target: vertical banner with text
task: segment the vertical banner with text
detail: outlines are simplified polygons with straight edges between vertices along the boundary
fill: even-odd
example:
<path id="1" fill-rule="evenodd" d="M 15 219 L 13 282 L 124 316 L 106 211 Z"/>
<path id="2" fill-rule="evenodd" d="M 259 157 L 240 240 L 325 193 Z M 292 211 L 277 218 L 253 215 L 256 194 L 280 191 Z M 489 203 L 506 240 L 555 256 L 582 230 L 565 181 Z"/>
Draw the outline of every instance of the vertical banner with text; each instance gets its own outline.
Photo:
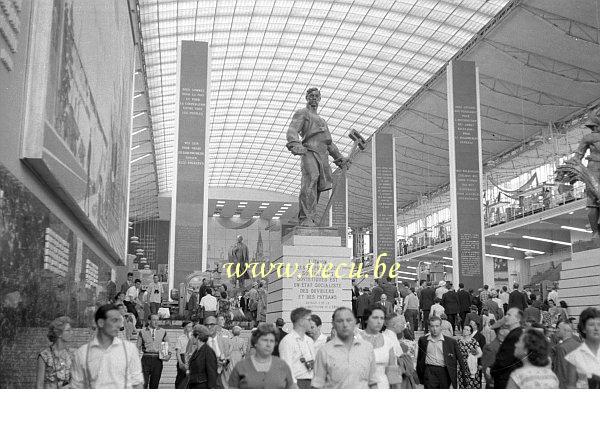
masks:
<path id="1" fill-rule="evenodd" d="M 331 190 L 332 198 L 332 202 L 329 215 L 329 222 L 331 227 L 338 229 L 341 239 L 341 246 L 346 248 L 348 240 L 348 223 L 347 178 L 345 169 L 341 169 L 334 173 L 334 182 L 336 186 L 335 190 Z"/>
<path id="2" fill-rule="evenodd" d="M 372 139 L 371 149 L 372 153 L 372 185 L 373 207 L 373 244 L 374 260 L 383 253 L 387 254 L 380 262 L 386 264 L 386 271 L 385 276 L 387 276 L 391 267 L 396 261 L 397 250 L 396 233 L 397 224 L 396 207 L 396 161 L 394 140 L 392 134 L 375 134 Z"/>
<path id="3" fill-rule="evenodd" d="M 482 202 L 482 154 L 479 99 L 479 73 L 473 61 L 452 61 L 447 69 L 449 156 L 450 162 L 450 182 L 451 220 L 454 284 L 463 283 L 467 289 L 477 289 L 483 286 L 483 269 L 485 249 L 483 233 Z"/>
<path id="4" fill-rule="evenodd" d="M 173 187 L 169 255 L 169 288 L 179 287 L 190 273 L 206 270 L 207 226 L 207 150 L 209 127 L 208 119 L 209 99 L 209 50 L 207 42 L 191 41 L 182 41 L 178 47 L 177 56 L 176 116 L 176 132 L 175 136 L 177 151 L 175 158 L 175 172 Z"/>

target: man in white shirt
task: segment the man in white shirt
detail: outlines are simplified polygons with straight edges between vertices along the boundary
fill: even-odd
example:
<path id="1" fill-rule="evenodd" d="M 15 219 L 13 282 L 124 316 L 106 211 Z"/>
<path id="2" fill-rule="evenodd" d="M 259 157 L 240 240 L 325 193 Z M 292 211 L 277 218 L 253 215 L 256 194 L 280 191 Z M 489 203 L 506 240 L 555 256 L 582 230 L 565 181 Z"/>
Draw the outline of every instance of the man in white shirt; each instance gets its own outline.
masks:
<path id="1" fill-rule="evenodd" d="M 141 288 L 141 279 L 135 279 L 134 284 L 127 289 L 126 296 L 124 303 L 126 307 L 128 312 L 132 313 L 136 319 L 136 327 L 141 327 L 141 323 L 138 312 L 137 307 L 139 303 L 139 292 Z"/>
<path id="2" fill-rule="evenodd" d="M 499 306 L 503 308 L 504 314 L 506 314 L 508 306 L 509 300 L 509 295 L 510 297 L 508 290 L 506 286 L 503 286 L 500 292 L 499 297 L 503 304 Z"/>
<path id="3" fill-rule="evenodd" d="M 291 370 L 294 381 L 300 389 L 307 389 L 311 387 L 311 383 L 314 373 L 315 350 L 313 340 L 305 334 L 310 329 L 311 311 L 302 307 L 293 310 L 290 315 L 293 328 L 281 341 L 279 345 L 279 350 L 280 358 L 288 364 Z"/>
<path id="4" fill-rule="evenodd" d="M 214 351 L 217 358 L 218 367 L 217 368 L 218 378 L 217 380 L 218 388 L 228 388 L 228 381 L 230 372 L 229 365 L 231 356 L 230 341 L 229 339 L 218 333 L 218 322 L 216 316 L 209 316 L 205 318 L 204 324 L 208 329 L 210 334 L 206 344 Z"/>
<path id="5" fill-rule="evenodd" d="M 444 281 L 440 281 L 439 284 L 438 288 L 436 288 L 435 297 L 440 299 L 441 301 L 443 297 L 443 296 L 447 291 L 448 293 L 448 286 L 449 288 L 448 282 Z"/>
<path id="6" fill-rule="evenodd" d="M 216 316 L 217 311 L 218 307 L 218 303 L 217 298 L 212 295 L 212 288 L 206 288 L 206 294 L 200 301 L 199 306 L 203 309 L 205 321 L 209 316 Z"/>
<path id="7" fill-rule="evenodd" d="M 153 282 L 149 284 L 148 288 L 150 309 L 151 314 L 157 314 L 161 304 L 162 300 L 162 285 L 159 281 L 158 275 L 155 274 L 153 277 Z"/>
<path id="8" fill-rule="evenodd" d="M 310 321 L 310 329 L 306 333 L 312 338 L 314 342 L 315 354 L 319 350 L 321 346 L 327 342 L 327 338 L 321 331 L 322 321 L 320 317 L 316 314 L 312 314 Z"/>
<path id="9" fill-rule="evenodd" d="M 95 321 L 97 328 L 97 333 L 91 342 L 82 346 L 75 352 L 73 360 L 71 386 L 77 389 L 89 388 L 94 389 L 117 389 L 142 388 L 143 380 L 140 358 L 136 346 L 130 342 L 122 340 L 117 336 L 123 323 L 123 318 L 116 305 L 108 304 L 98 308 L 95 314 Z"/>
<path id="10" fill-rule="evenodd" d="M 558 306 L 558 293 L 555 287 L 549 293 L 547 297 L 548 300 L 553 300 L 555 304 L 555 306 Z"/>

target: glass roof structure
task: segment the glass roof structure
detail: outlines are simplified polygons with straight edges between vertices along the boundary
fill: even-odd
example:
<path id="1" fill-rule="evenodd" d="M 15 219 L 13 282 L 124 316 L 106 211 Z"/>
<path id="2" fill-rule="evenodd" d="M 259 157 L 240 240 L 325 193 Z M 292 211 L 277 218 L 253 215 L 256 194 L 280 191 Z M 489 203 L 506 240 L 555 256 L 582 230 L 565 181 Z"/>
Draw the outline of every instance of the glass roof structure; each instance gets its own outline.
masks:
<path id="1" fill-rule="evenodd" d="M 139 0 L 139 11 L 155 147 L 159 192 L 172 190 L 175 149 L 174 139 L 177 43 L 182 40 L 208 41 L 211 48 L 209 183 L 211 187 L 251 188 L 296 195 L 300 182 L 299 159 L 286 149 L 286 131 L 293 112 L 305 105 L 304 95 L 307 88 L 315 86 L 321 89 L 322 97 L 319 112 L 328 122 L 334 141 L 346 155 L 352 144 L 346 133 L 353 128 L 368 137 L 387 120 L 497 13 L 507 4 L 509 0 L 387 0 L 325 1 L 293 0 L 197 0 L 191 1 Z"/>

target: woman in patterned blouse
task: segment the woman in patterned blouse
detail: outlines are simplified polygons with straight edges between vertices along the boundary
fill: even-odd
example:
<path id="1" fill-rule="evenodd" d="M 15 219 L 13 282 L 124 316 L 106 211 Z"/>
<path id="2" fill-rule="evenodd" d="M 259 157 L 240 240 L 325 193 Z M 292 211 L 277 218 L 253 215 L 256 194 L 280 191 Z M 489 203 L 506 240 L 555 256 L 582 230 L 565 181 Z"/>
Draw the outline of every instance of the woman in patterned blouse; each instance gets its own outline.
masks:
<path id="1" fill-rule="evenodd" d="M 47 336 L 51 343 L 50 345 L 39 353 L 37 363 L 37 381 L 36 385 L 38 389 L 53 389 L 68 388 L 71 379 L 72 357 L 72 351 L 68 347 L 72 337 L 70 318 L 63 316 L 56 319 L 50 323 Z"/>

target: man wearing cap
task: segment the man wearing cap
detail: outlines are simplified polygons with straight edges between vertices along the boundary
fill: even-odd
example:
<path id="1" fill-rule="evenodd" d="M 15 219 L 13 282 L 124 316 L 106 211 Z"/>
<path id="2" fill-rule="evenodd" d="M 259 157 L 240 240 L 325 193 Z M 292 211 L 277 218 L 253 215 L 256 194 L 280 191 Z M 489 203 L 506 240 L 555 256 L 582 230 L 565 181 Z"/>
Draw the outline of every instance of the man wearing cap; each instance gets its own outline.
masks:
<path id="1" fill-rule="evenodd" d="M 600 118 L 595 115 L 590 117 L 585 126 L 591 129 L 591 133 L 584 136 L 581 140 L 574 158 L 581 161 L 588 150 L 589 150 L 587 169 L 596 180 L 600 183 Z M 591 237 L 600 237 L 599 231 L 600 209 L 600 199 L 595 196 L 590 186 L 586 185 L 585 191 L 587 196 L 588 217 L 591 229 L 593 233 Z"/>

